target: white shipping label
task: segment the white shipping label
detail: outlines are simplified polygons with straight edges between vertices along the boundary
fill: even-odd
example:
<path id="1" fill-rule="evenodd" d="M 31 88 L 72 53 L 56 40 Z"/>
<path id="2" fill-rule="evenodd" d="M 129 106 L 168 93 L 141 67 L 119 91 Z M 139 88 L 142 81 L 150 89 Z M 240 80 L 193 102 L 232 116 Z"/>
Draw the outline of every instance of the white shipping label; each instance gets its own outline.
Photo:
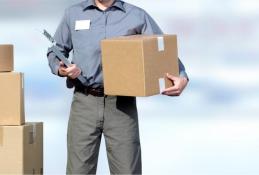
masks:
<path id="1" fill-rule="evenodd" d="M 165 47 L 164 41 L 164 37 L 157 37 L 158 45 L 158 51 L 161 52 L 159 51 L 164 51 L 165 49 L 164 45 Z"/>
<path id="2" fill-rule="evenodd" d="M 86 30 L 90 29 L 90 20 L 77 20 L 75 23 L 75 28 L 76 32 L 78 30 Z"/>
<path id="3" fill-rule="evenodd" d="M 165 79 L 164 78 L 160 78 L 159 80 L 159 84 L 160 94 L 164 91 L 162 90 L 165 90 L 166 86 L 165 85 Z"/>

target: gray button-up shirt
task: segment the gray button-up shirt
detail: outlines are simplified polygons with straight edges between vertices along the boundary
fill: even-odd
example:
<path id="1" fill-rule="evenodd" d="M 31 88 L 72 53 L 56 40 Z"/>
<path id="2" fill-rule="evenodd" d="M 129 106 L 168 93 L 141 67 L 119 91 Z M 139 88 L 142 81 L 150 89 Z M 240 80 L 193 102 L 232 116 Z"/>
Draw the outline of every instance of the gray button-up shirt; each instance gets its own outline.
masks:
<path id="1" fill-rule="evenodd" d="M 58 27 L 54 37 L 63 54 L 68 57 L 71 50 L 73 50 L 73 57 L 72 62 L 78 66 L 82 70 L 82 74 L 87 80 L 85 86 L 99 87 L 103 85 L 103 81 L 101 59 L 101 48 L 100 43 L 102 39 L 120 36 L 142 34 L 146 35 L 163 34 L 163 32 L 152 18 L 142 9 L 128 3 L 119 0 L 115 0 L 114 4 L 104 11 L 100 10 L 96 5 L 94 0 L 87 0 L 72 6 L 66 10 L 63 19 Z M 59 62 L 56 58 L 55 54 L 49 50 L 48 53 L 49 66 L 54 74 L 58 75 Z M 89 29 L 79 30 L 75 30 L 75 23 L 80 20 L 90 20 L 90 25 Z M 180 76 L 183 76 L 187 77 L 184 66 L 179 59 Z"/>

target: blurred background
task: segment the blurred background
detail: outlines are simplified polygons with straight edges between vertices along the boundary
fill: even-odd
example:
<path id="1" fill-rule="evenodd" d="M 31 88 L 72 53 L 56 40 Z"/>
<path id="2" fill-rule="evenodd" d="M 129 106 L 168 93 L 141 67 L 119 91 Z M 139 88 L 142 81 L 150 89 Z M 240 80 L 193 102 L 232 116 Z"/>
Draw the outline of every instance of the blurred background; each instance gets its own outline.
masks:
<path id="1" fill-rule="evenodd" d="M 157 1 L 141 0 L 126 0 L 126 2 L 132 3 L 145 9 L 157 22 L 166 34 L 178 34 L 179 56 L 184 63 L 190 79 L 189 85 L 180 97 L 167 97 L 159 95 L 145 98 L 138 98 L 138 103 L 144 175 L 162 174 L 189 175 L 259 175 L 259 169 L 259 70 L 259 51 L 258 47 L 259 37 L 259 1 L 255 0 L 161 0 Z M 65 80 L 51 74 L 47 64 L 46 52 L 49 44 L 37 30 L 42 29 L 48 29 L 53 35 L 62 17 L 65 8 L 80 1 L 76 0 L 0 0 L 0 44 L 15 44 L 15 72 L 25 72 L 26 121 L 44 121 L 44 168 L 45 174 L 65 174 L 66 160 L 66 130 L 72 95 L 72 91 L 65 88 Z M 109 174 L 105 148 L 102 141 L 101 151 L 99 157 L 98 174 Z"/>

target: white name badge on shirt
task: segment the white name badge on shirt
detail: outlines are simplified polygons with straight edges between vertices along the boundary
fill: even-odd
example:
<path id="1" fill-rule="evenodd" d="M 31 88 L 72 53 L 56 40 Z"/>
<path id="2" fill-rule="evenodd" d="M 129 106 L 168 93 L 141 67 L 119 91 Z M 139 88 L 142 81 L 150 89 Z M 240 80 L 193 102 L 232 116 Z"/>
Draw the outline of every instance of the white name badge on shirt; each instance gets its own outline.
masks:
<path id="1" fill-rule="evenodd" d="M 86 30 L 90 29 L 90 20 L 77 20 L 75 23 L 75 30 Z"/>

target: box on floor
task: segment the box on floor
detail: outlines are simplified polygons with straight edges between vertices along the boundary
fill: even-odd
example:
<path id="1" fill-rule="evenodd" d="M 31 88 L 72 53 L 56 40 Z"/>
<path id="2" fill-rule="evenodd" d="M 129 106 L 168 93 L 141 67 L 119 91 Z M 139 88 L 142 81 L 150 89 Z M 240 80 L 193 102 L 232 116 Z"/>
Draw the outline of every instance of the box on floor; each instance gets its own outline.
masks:
<path id="1" fill-rule="evenodd" d="M 21 126 L 0 126 L 0 167 L 0 174 L 43 174 L 43 123 L 39 122 L 35 123 L 27 123 Z"/>

